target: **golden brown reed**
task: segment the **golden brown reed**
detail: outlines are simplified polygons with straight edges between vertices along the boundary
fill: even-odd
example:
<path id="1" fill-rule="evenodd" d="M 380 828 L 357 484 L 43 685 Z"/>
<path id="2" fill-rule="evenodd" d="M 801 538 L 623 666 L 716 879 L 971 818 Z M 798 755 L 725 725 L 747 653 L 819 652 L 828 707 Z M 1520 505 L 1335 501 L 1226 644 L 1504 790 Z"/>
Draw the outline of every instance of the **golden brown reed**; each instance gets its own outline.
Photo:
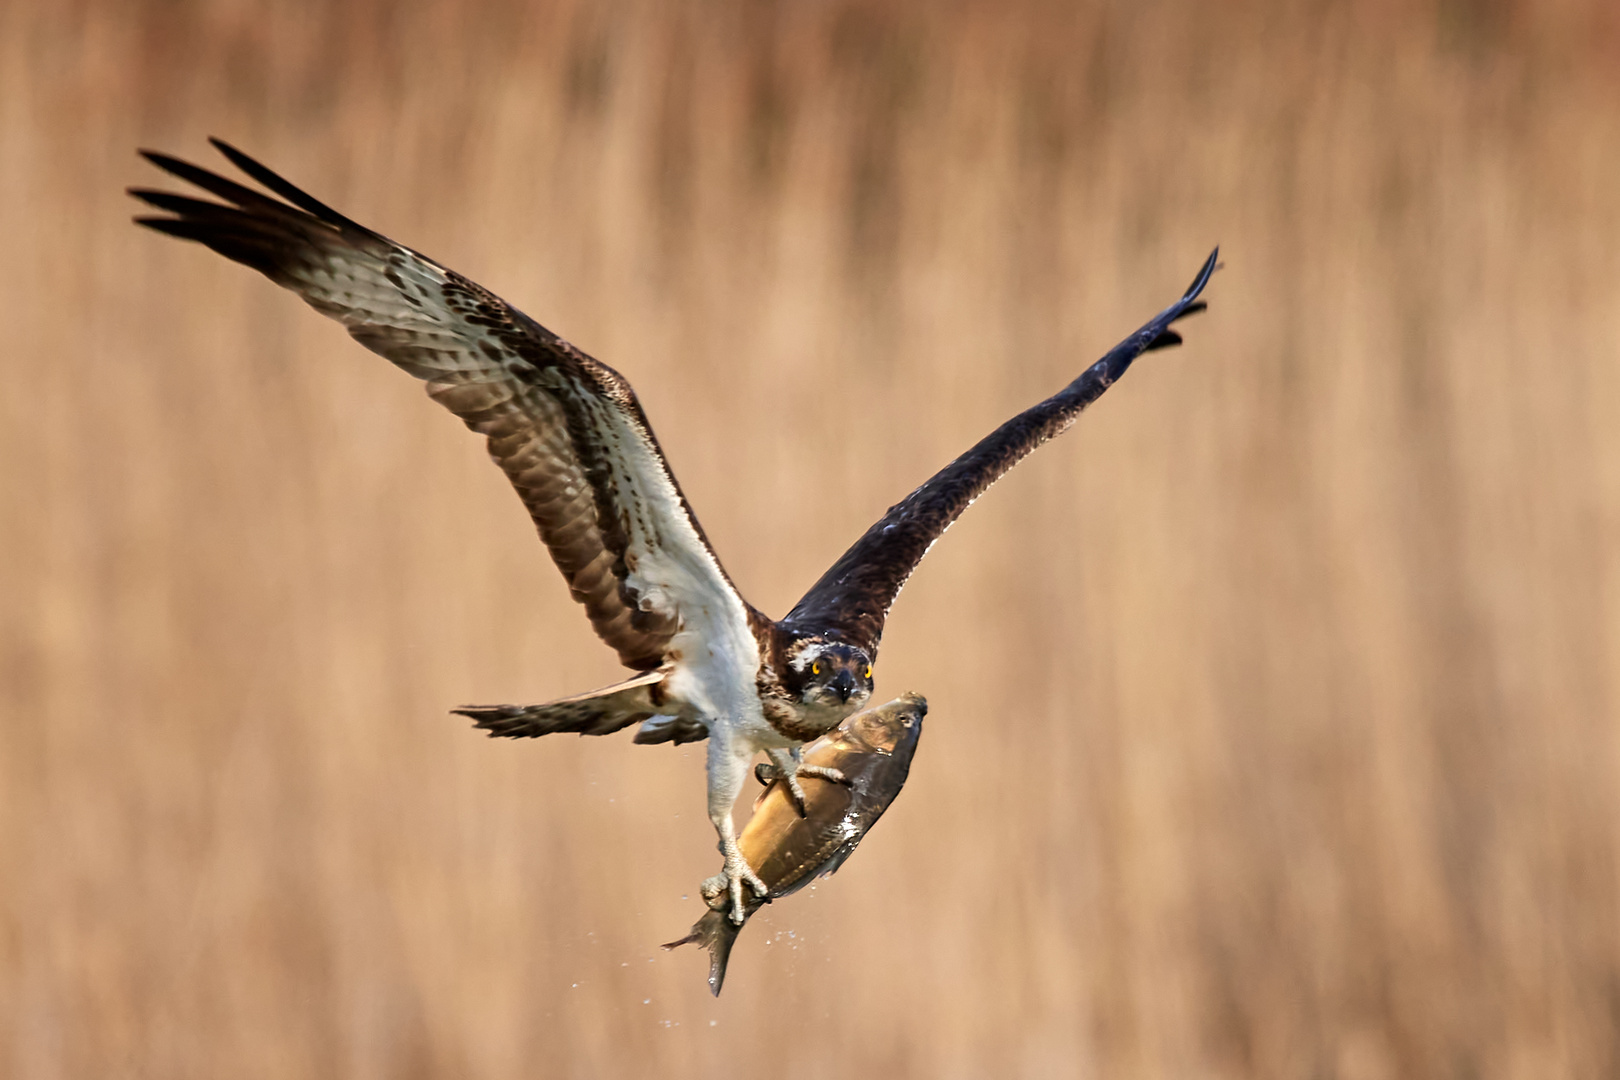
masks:
<path id="1" fill-rule="evenodd" d="M 701 1076 L 1602 1077 L 1620 1070 L 1620 694 L 1620 423 L 1620 88 L 1616 25 L 1607 3 L 973 3 L 162 3 L 0 4 L 0 364 L 0 1074 L 25 1078 Z M 762 914 L 718 1003 L 704 989 L 701 956 L 657 953 L 696 913 L 695 884 L 718 866 L 702 804 L 701 751 L 633 748 L 628 739 L 489 742 L 445 712 L 457 703 L 543 699 L 615 678 L 501 478 L 468 435 L 404 377 L 254 274 L 129 226 L 123 185 L 153 183 L 136 143 L 207 159 L 204 134 L 227 136 L 346 212 L 469 273 L 631 377 L 729 570 L 752 600 L 776 615 L 888 504 L 1014 410 L 1051 391 L 1177 293 L 1215 240 L 1228 258 L 1184 350 L 1150 357 L 1061 440 L 1012 473 L 937 546 L 894 611 L 878 690 L 926 692 L 934 710 L 908 793 L 836 880 Z"/>

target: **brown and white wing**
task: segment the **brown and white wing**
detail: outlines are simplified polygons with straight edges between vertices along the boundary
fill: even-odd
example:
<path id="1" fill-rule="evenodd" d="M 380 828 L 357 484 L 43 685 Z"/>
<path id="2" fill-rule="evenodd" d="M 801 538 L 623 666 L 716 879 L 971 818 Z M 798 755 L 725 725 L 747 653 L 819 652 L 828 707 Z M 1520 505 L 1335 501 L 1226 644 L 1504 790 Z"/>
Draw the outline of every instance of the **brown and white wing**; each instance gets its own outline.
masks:
<path id="1" fill-rule="evenodd" d="M 1204 308 L 1198 298 L 1217 265 L 1218 249 L 1211 254 L 1184 295 L 1117 346 L 1062 391 L 1009 420 L 897 504 L 836 561 L 780 624 L 787 634 L 832 636 L 863 648 L 875 660 L 886 616 L 904 583 L 931 546 L 977 497 L 1036 447 L 1066 430 L 1085 407 L 1101 395 L 1143 352 L 1179 344 L 1181 339 L 1171 324 Z"/>
<path id="2" fill-rule="evenodd" d="M 143 151 L 152 163 L 226 201 L 222 204 L 155 190 L 132 189 L 130 194 L 174 216 L 136 218 L 140 225 L 196 242 L 265 274 L 344 326 L 363 345 L 425 382 L 428 394 L 488 439 L 488 451 L 516 488 L 577 602 L 583 605 L 596 632 L 632 670 L 658 668 L 681 629 L 751 643 L 748 608 L 729 580 L 674 479 L 630 385 L 616 372 L 569 344 L 479 285 L 333 211 L 239 151 L 212 140 L 232 162 L 284 202 L 172 157 Z"/>

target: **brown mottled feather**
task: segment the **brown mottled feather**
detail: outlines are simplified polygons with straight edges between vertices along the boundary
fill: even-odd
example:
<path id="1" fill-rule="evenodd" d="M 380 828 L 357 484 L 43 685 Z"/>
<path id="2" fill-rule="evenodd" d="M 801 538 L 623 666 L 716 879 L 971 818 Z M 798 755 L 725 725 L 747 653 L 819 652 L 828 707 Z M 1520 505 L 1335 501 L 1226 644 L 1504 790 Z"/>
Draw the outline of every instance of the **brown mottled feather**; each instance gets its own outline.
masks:
<path id="1" fill-rule="evenodd" d="M 875 660 L 887 613 L 903 585 L 930 547 L 976 498 L 1032 450 L 1067 429 L 1085 407 L 1101 395 L 1143 352 L 1180 344 L 1181 338 L 1169 327 L 1178 319 L 1205 308 L 1197 299 L 1217 265 L 1218 249 L 1211 254 L 1185 295 L 1109 352 L 1061 392 L 1010 419 L 892 508 L 841 556 L 779 624 L 785 635 L 816 634 L 860 646 Z"/>
<path id="2" fill-rule="evenodd" d="M 821 733 L 801 729 L 797 687 L 804 675 L 789 662 L 807 643 L 841 641 L 862 648 L 875 661 L 886 615 L 901 587 L 932 544 L 986 488 L 1041 443 L 1061 433 L 1144 352 L 1180 343 L 1173 322 L 1204 307 L 1198 299 L 1217 263 L 1213 253 L 1187 292 L 1058 394 L 1012 418 L 887 512 L 821 578 L 784 620 L 774 623 L 740 599 L 682 495 L 628 382 L 480 286 L 342 216 L 245 155 L 215 140 L 220 152 L 284 202 L 172 157 L 146 152 L 152 163 L 226 201 L 227 205 L 149 189 L 131 194 L 174 216 L 136 219 L 154 230 L 196 241 L 269 276 L 348 328 L 355 339 L 425 382 L 429 394 L 488 440 L 489 451 L 519 493 L 551 554 L 599 634 L 632 669 L 649 673 L 675 659 L 670 644 L 678 632 L 693 632 L 711 660 L 750 637 L 761 647 L 756 687 L 770 723 L 795 739 Z M 619 687 L 496 717 L 500 733 L 617 729 L 648 710 Z M 711 673 L 707 692 L 725 694 L 724 679 L 750 678 L 747 672 Z M 702 725 L 704 718 L 682 714 L 679 724 Z M 668 723 L 647 738 L 673 738 Z"/>
<path id="3" fill-rule="evenodd" d="M 539 705 L 465 706 L 452 711 L 475 720 L 475 726 L 497 737 L 528 738 L 563 732 L 597 736 L 610 734 L 634 724 L 643 725 L 634 739 L 639 744 L 670 742 L 678 744 L 706 739 L 708 731 L 701 718 L 683 703 L 670 700 L 663 689 L 665 671 L 646 671 L 618 684 Z"/>
<path id="4" fill-rule="evenodd" d="M 668 542 L 702 550 L 687 560 L 707 589 L 735 591 L 673 478 L 629 384 L 616 372 L 578 350 L 479 285 L 333 211 L 249 157 L 214 139 L 231 161 L 287 203 L 166 155 L 142 151 L 152 163 L 233 204 L 214 203 L 160 191 L 133 188 L 130 194 L 175 216 L 136 219 L 154 230 L 197 241 L 268 276 L 346 326 L 355 339 L 426 383 L 427 393 L 488 440 L 488 450 L 515 487 L 576 600 L 583 605 L 596 632 L 632 670 L 658 668 L 681 619 L 668 597 L 644 601 L 626 581 L 639 553 Z M 639 441 L 649 450 L 654 467 L 632 475 L 623 440 Z M 660 518 L 658 499 L 679 509 Z"/>

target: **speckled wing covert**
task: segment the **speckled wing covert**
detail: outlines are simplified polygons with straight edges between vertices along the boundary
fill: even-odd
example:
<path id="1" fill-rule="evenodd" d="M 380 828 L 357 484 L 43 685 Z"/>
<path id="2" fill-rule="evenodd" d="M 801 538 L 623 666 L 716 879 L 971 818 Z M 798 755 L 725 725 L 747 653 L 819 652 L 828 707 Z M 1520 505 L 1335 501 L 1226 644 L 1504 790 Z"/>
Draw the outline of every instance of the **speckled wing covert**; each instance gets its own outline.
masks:
<path id="1" fill-rule="evenodd" d="M 1182 338 L 1170 326 L 1180 318 L 1203 310 L 1205 305 L 1197 299 L 1217 266 L 1218 248 L 1213 251 L 1184 295 L 1094 364 L 1065 389 L 1006 422 L 894 506 L 831 566 L 779 625 L 787 632 L 818 633 L 859 645 L 875 660 L 885 618 L 900 590 L 922 558 L 943 533 L 988 487 L 1039 445 L 1066 431 L 1083 409 L 1103 393 L 1144 352 L 1180 344 Z"/>
<path id="2" fill-rule="evenodd" d="M 423 381 L 430 396 L 488 439 L 488 451 L 508 476 L 597 634 L 635 671 L 658 668 L 681 622 L 683 605 L 704 604 L 716 611 L 747 612 L 679 488 L 629 384 L 616 372 L 569 344 L 477 284 L 339 214 L 219 139 L 210 141 L 236 166 L 287 202 L 279 201 L 193 165 L 151 151 L 141 151 L 150 162 L 230 203 L 226 205 L 153 190 L 132 188 L 130 194 L 174 217 L 141 217 L 140 225 L 196 242 L 261 272 L 345 326 L 357 341 Z"/>

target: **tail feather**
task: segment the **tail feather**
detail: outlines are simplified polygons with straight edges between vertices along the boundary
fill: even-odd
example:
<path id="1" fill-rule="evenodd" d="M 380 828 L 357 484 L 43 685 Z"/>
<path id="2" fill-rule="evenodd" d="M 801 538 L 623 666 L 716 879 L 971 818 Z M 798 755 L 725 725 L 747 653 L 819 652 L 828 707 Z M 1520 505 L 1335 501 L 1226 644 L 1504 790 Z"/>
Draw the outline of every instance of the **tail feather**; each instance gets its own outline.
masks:
<path id="1" fill-rule="evenodd" d="M 711 953 L 711 968 L 708 981 L 712 994 L 718 998 L 724 981 L 730 953 L 741 927 L 733 923 L 724 909 L 718 910 L 711 909 L 694 925 L 690 934 L 682 939 L 665 944 L 662 948 L 669 950 L 688 943 L 695 943 Z"/>
<path id="2" fill-rule="evenodd" d="M 696 718 L 686 718 L 679 706 L 664 703 L 661 687 L 665 673 L 653 670 L 614 685 L 591 692 L 537 705 L 466 706 L 452 711 L 475 720 L 475 726 L 489 732 L 492 737 L 526 738 L 565 732 L 586 735 L 607 735 L 632 725 L 656 719 L 667 721 L 655 727 L 665 737 L 650 741 L 691 741 L 679 738 L 686 724 L 696 724 Z"/>

